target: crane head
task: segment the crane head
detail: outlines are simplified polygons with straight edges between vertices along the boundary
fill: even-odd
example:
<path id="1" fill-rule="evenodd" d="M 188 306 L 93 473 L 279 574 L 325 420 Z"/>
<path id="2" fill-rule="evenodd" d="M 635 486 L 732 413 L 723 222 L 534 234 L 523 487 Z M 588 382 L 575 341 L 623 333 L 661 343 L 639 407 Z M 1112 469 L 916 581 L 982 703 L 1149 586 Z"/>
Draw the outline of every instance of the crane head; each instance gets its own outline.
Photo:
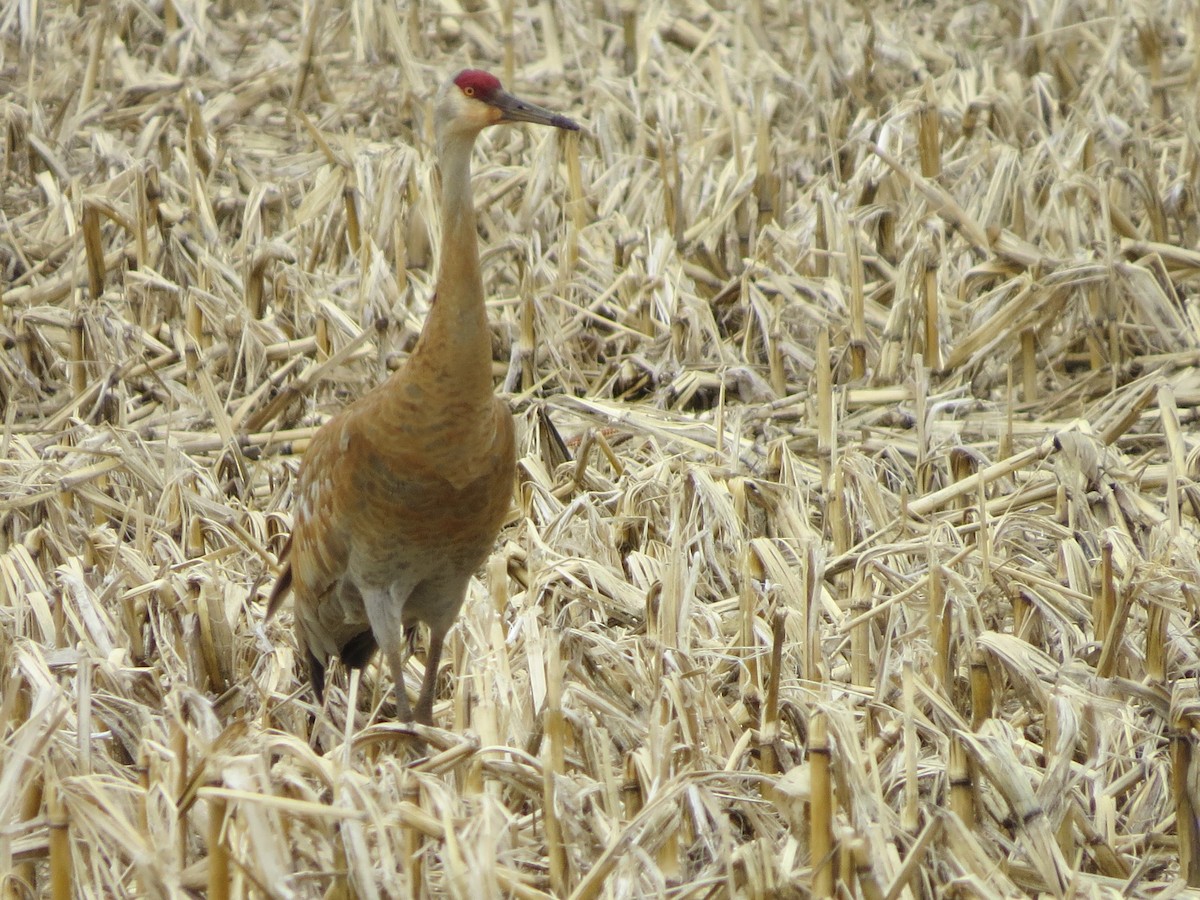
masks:
<path id="1" fill-rule="evenodd" d="M 444 88 L 438 104 L 439 125 L 447 129 L 477 132 L 490 125 L 523 122 L 546 125 L 575 132 L 581 127 L 570 119 L 517 97 L 503 90 L 500 81 L 494 75 L 481 70 L 467 69 L 458 73 Z"/>

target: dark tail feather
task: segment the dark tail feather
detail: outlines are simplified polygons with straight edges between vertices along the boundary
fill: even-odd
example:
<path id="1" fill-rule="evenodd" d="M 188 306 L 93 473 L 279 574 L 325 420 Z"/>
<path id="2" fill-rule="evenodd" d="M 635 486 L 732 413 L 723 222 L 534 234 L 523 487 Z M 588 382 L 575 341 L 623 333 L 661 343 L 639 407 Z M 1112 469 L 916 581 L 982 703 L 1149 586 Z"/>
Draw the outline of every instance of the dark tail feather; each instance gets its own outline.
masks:
<path id="1" fill-rule="evenodd" d="M 378 645 L 372 632 L 368 629 L 347 641 L 340 651 L 340 657 L 344 665 L 350 668 L 362 668 L 366 666 L 377 649 Z"/>
<path id="2" fill-rule="evenodd" d="M 315 656 L 310 650 L 306 650 L 310 679 L 318 704 L 324 703 L 325 671 L 325 667 Z"/>
<path id="3" fill-rule="evenodd" d="M 284 563 L 284 567 L 273 588 L 270 596 L 264 621 L 269 619 L 276 611 L 291 588 L 292 584 L 292 569 L 289 561 Z M 290 558 L 291 543 L 290 535 L 279 557 L 282 561 Z"/>

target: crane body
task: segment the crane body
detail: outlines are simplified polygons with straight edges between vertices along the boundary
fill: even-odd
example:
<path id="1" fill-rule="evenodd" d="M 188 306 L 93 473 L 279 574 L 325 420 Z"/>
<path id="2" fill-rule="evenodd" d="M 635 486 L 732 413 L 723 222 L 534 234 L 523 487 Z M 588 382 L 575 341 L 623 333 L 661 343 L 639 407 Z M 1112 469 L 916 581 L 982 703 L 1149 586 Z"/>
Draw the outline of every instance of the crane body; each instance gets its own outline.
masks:
<path id="1" fill-rule="evenodd" d="M 290 588 L 295 598 L 295 627 L 318 699 L 322 699 L 327 661 L 338 656 L 348 667 L 363 667 L 381 647 L 394 675 L 399 718 L 413 719 L 403 680 L 406 631 L 423 622 L 431 631 L 426 670 L 415 711 L 415 719 L 430 725 L 441 646 L 464 601 L 469 580 L 488 556 L 511 504 L 515 471 L 514 422 L 507 404 L 493 394 L 492 345 L 480 270 L 470 166 L 475 137 L 486 126 L 508 122 L 531 122 L 576 131 L 576 123 L 505 93 L 493 75 L 465 69 L 443 88 L 438 101 L 438 149 L 442 180 L 442 244 L 435 293 L 422 333 L 408 361 L 391 377 L 327 422 L 313 438 L 297 475 L 293 531 L 284 552 L 287 561 L 268 602 L 268 617 L 277 609 Z"/>

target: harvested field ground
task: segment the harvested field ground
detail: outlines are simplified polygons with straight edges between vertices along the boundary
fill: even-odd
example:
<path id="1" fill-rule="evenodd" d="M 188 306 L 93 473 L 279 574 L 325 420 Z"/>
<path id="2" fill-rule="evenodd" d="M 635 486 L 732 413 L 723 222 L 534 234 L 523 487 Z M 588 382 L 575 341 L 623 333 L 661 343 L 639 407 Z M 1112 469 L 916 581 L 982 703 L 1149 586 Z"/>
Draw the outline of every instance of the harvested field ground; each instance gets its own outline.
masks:
<path id="1" fill-rule="evenodd" d="M 1175 896 L 1200 883 L 1200 484 L 1200 6 L 1193 2 L 923 3 L 493 2 L 5 0 L 0 18 L 0 897 L 689 897 Z M 264 623 L 265 600 L 288 529 L 297 464 L 316 427 L 404 360 L 424 320 L 440 243 L 431 118 L 436 87 L 468 63 L 494 70 L 512 90 L 584 123 L 581 137 L 522 127 L 484 133 L 474 156 L 497 383 L 517 413 L 519 474 L 512 513 L 447 645 L 434 730 L 396 725 L 386 666 L 352 680 L 335 666 L 326 711 L 315 707 L 285 614 Z"/>

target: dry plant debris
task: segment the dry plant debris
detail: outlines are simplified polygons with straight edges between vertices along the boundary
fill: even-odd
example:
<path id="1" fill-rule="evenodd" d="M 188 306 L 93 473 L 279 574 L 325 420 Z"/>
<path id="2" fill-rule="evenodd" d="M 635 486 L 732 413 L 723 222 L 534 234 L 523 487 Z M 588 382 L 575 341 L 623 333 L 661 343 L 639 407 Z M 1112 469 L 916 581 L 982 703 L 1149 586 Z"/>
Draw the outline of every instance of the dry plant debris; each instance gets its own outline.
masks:
<path id="1" fill-rule="evenodd" d="M 0 896 L 907 897 L 1176 896 L 1200 884 L 1200 693 L 1197 689 L 1200 344 L 1197 96 L 1200 22 L 1195 3 L 843 4 L 576 3 L 192 0 L 0 4 Z M 394 725 L 385 673 L 335 677 L 327 712 L 305 691 L 287 620 L 261 621 L 300 453 L 317 426 L 401 359 L 421 327 L 437 253 L 430 99 L 444 76 L 470 63 L 587 124 L 583 140 L 509 130 L 486 134 L 475 165 L 499 379 L 519 416 L 520 471 L 513 513 L 452 637 L 437 730 Z"/>

